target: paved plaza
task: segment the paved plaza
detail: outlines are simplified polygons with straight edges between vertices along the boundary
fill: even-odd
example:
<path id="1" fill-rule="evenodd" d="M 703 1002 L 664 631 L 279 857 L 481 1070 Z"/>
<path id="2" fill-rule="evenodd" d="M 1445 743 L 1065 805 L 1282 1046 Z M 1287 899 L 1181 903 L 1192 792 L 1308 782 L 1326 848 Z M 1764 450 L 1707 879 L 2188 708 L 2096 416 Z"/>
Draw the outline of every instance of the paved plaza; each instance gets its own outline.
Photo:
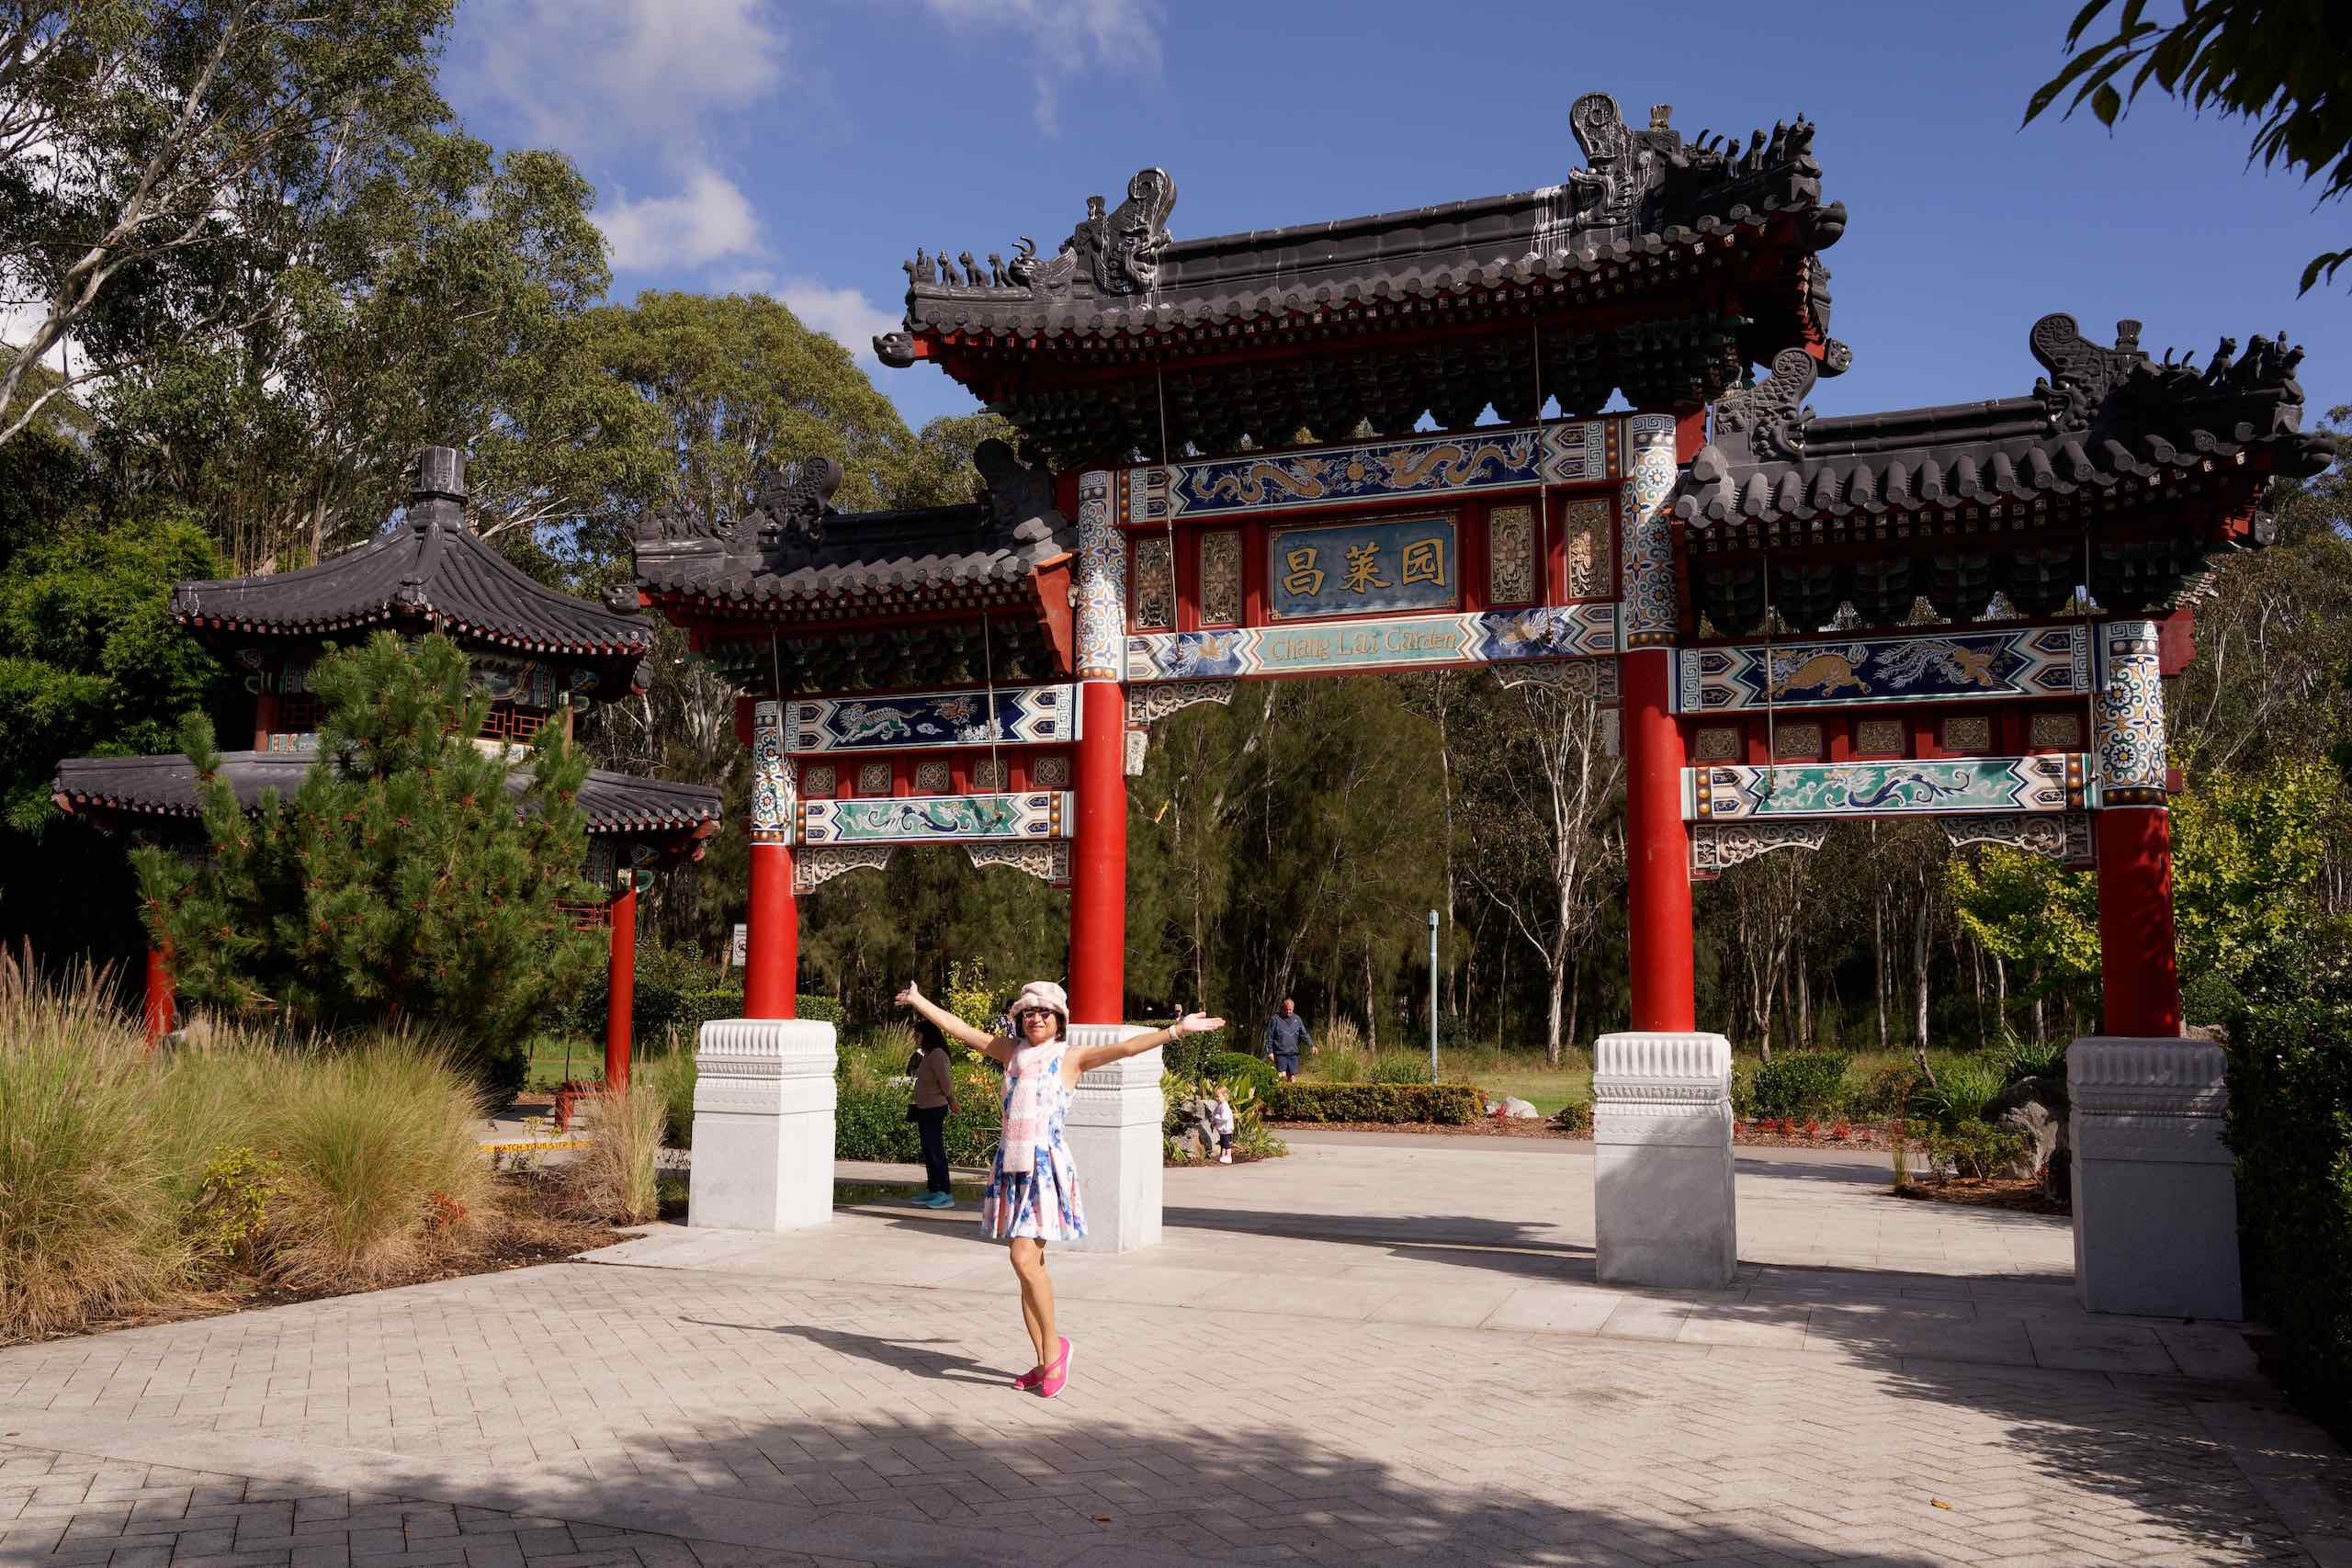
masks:
<path id="1" fill-rule="evenodd" d="M 64 1564 L 683 1568 L 737 1563 L 1149 1563 L 1203 1560 L 1539 1563 L 2352 1563 L 2352 1461 L 2259 1380 L 2244 1334 L 2232 1326 L 2088 1317 L 2074 1304 L 2064 1221 L 1894 1199 L 1877 1157 L 1773 1151 L 1740 1160 L 1741 1277 L 1729 1292 L 1626 1292 L 1594 1283 L 1589 1145 L 1301 1134 L 1288 1161 L 1168 1172 L 1168 1239 L 1147 1253 L 1052 1259 L 1076 1363 L 1069 1394 L 1046 1403 L 1005 1386 L 1027 1363 L 1009 1269 L 972 1217 L 861 1203 L 819 1231 L 756 1237 L 663 1226 L 580 1262 L 0 1351 L 0 1562 Z"/>

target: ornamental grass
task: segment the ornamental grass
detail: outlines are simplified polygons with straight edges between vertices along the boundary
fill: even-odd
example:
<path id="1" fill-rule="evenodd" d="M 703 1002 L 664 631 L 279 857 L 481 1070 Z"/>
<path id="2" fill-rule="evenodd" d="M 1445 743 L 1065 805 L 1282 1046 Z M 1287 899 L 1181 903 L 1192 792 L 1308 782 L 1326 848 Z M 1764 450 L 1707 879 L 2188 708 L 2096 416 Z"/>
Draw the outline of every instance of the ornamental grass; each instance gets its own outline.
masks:
<path id="1" fill-rule="evenodd" d="M 110 975 L 87 968 L 43 976 L 24 958 L 0 953 L 0 1343 L 52 1336 L 128 1314 L 196 1304 L 202 1288 L 244 1278 L 318 1293 L 368 1287 L 414 1266 L 436 1247 L 465 1239 L 492 1200 L 490 1170 L 478 1145 L 482 1107 L 470 1079 L 433 1043 L 381 1032 L 345 1040 L 296 1042 L 199 1025 L 151 1052 L 136 1016 L 118 1007 Z"/>
<path id="2" fill-rule="evenodd" d="M 259 1108 L 257 1145 L 267 1147 L 285 1168 L 285 1189 L 266 1219 L 267 1250 L 272 1274 L 295 1289 L 323 1290 L 371 1285 L 413 1268 L 428 1243 L 456 1237 L 472 1225 L 489 1191 L 491 1172 L 479 1145 L 485 1109 L 480 1091 L 448 1050 L 426 1039 L 387 1032 L 296 1056 L 300 1070 L 287 1074 Z"/>
<path id="3" fill-rule="evenodd" d="M 653 1072 L 639 1072 L 620 1091 L 608 1090 L 595 1097 L 594 1139 L 565 1170 L 583 1214 L 633 1225 L 654 1217 L 659 1209 L 656 1160 L 670 1111 L 667 1086 Z"/>
<path id="4" fill-rule="evenodd" d="M 0 953 L 0 1342 L 45 1336 L 78 1325 L 92 1315 L 127 1313 L 159 1303 L 187 1283 L 195 1259 L 182 1230 L 169 1168 L 157 1147 L 148 1092 L 154 1077 L 139 1028 L 109 1004 L 106 975 L 86 968 L 72 973 L 61 987 L 45 984 L 26 961 Z"/>

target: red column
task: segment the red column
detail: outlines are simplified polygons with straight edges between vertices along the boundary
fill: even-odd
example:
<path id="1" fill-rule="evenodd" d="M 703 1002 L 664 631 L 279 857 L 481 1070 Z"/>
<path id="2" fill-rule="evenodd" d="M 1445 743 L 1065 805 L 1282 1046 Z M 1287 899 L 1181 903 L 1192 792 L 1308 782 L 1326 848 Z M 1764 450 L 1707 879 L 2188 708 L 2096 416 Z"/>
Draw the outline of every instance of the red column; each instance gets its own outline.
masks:
<path id="1" fill-rule="evenodd" d="M 1628 897 L 1632 1029 L 1645 1032 L 1689 1032 L 1695 1026 L 1689 835 L 1682 813 L 1683 744 L 1670 702 L 1675 654 L 1669 649 L 1635 649 L 1620 657 L 1623 748 L 1627 766 Z"/>
<path id="2" fill-rule="evenodd" d="M 795 1016 L 797 987 L 797 917 L 793 890 L 793 869 L 789 846 L 784 842 L 754 840 L 751 846 L 750 887 L 745 977 L 745 1017 L 756 1019 L 788 1019 Z"/>
<path id="3" fill-rule="evenodd" d="M 627 1087 L 631 1056 L 635 954 L 636 888 L 633 873 L 630 880 L 610 905 L 609 913 L 608 978 L 608 1014 L 605 1039 L 605 1083 L 607 1091 L 616 1091 Z"/>
<path id="4" fill-rule="evenodd" d="M 174 1028 L 175 1021 L 175 1004 L 167 953 L 163 948 L 151 946 L 147 955 L 143 1019 L 145 1034 L 151 1048 Z"/>
<path id="5" fill-rule="evenodd" d="M 2181 1011 L 2175 935 L 2168 811 L 2161 807 L 2109 807 L 2094 813 L 2098 864 L 2098 886 L 2105 1032 L 2111 1036 L 2172 1038 L 2180 1034 Z"/>
<path id="6" fill-rule="evenodd" d="M 1069 997 L 1074 1022 L 1114 1023 L 1123 1021 L 1125 917 L 1126 796 L 1124 737 L 1125 708 L 1123 687 L 1112 681 L 1086 681 L 1080 686 L 1081 731 L 1077 749 L 1075 784 L 1077 796 L 1072 873 Z"/>
<path id="7" fill-rule="evenodd" d="M 277 693 L 264 691 L 257 695 L 255 712 L 253 749 L 257 751 L 267 751 L 271 735 L 277 732 L 279 721 L 280 701 Z"/>

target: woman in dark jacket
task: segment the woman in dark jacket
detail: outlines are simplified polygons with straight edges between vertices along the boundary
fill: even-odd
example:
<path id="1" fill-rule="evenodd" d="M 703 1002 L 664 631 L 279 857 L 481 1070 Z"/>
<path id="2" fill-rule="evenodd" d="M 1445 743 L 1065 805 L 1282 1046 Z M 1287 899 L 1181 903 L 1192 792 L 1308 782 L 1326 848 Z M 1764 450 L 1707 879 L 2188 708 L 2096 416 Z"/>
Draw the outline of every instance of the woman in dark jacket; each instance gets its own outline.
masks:
<path id="1" fill-rule="evenodd" d="M 918 1018 L 915 1024 L 920 1048 L 913 1076 L 912 1116 L 918 1125 L 927 1177 L 926 1192 L 910 1201 L 920 1206 L 942 1209 L 954 1207 L 944 1132 L 945 1118 L 956 1109 L 950 1053 L 941 1030 L 928 1020 Z"/>

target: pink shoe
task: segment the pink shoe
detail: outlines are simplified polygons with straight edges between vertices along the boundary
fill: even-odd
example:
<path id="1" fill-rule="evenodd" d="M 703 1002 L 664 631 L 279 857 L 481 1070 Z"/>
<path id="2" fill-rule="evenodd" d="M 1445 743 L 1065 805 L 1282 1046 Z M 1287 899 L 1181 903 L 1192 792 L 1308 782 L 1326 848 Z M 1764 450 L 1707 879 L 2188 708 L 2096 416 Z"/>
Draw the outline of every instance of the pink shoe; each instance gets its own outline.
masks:
<path id="1" fill-rule="evenodd" d="M 1020 1375 L 1013 1380 L 1012 1387 L 1024 1393 L 1035 1389 L 1046 1375 L 1046 1370 L 1038 1369 Z M 1069 1342 L 1065 1338 L 1057 1338 L 1062 1357 L 1066 1362 Z"/>
<path id="2" fill-rule="evenodd" d="M 1036 1387 L 1040 1397 L 1048 1399 L 1057 1396 L 1067 1386 L 1072 1357 L 1072 1348 L 1067 1338 L 1059 1339 L 1060 1354 L 1057 1359 L 1046 1372 L 1042 1382 Z"/>

